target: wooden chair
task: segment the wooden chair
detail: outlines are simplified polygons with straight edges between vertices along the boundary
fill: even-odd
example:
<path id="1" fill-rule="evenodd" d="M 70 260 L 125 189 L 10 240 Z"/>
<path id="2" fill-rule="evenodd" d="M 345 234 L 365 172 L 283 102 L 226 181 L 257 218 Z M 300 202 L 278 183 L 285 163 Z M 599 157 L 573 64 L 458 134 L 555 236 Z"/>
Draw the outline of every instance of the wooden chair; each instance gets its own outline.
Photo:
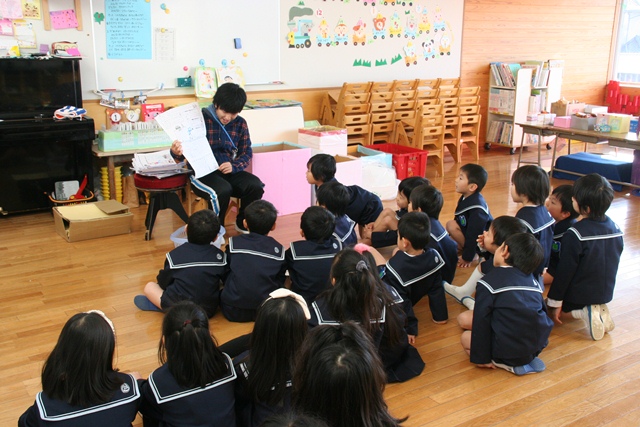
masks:
<path id="1" fill-rule="evenodd" d="M 472 153 L 474 161 L 478 162 L 479 156 L 480 128 L 481 120 L 481 115 L 479 114 L 472 115 L 460 116 L 460 135 L 459 139 L 461 144 L 467 145 Z M 461 146 L 458 155 L 461 156 Z"/>
<path id="2" fill-rule="evenodd" d="M 416 92 L 415 99 L 416 99 L 416 103 L 424 105 L 425 104 L 429 104 L 436 103 L 438 98 L 439 90 L 435 89 L 424 88 L 422 89 L 418 88 L 415 92 Z"/>
<path id="3" fill-rule="evenodd" d="M 339 92 L 331 91 L 326 92 L 321 104 L 320 120 L 323 125 L 330 125 L 335 126 L 338 120 L 338 116 L 344 112 L 344 106 L 348 104 L 364 104 L 368 103 L 370 95 L 371 82 L 364 82 L 362 83 L 344 83 Z"/>
<path id="4" fill-rule="evenodd" d="M 392 90 L 395 91 L 399 91 L 416 90 L 419 79 L 412 79 L 410 80 L 394 80 L 394 84 Z"/>
<path id="5" fill-rule="evenodd" d="M 388 98 L 380 98 L 383 102 L 371 102 L 371 134 L 370 143 L 374 144 L 378 142 L 389 142 L 393 140 L 395 127 L 394 122 L 393 102 L 390 100 L 385 100 Z M 378 92 L 381 94 L 391 94 L 391 92 Z M 374 93 L 372 93 L 373 98 Z"/>
<path id="6" fill-rule="evenodd" d="M 389 92 L 393 91 L 394 81 L 385 81 L 383 82 L 373 82 L 370 88 L 370 92 L 374 93 L 379 92 Z"/>
<path id="7" fill-rule="evenodd" d="M 347 145 L 369 145 L 370 141 L 371 131 L 370 114 L 350 115 L 344 116 L 345 119 L 343 127 L 347 128 Z"/>
<path id="8" fill-rule="evenodd" d="M 439 88 L 455 88 L 459 87 L 460 82 L 460 78 L 456 78 L 442 78 L 440 79 Z"/>
<path id="9" fill-rule="evenodd" d="M 460 107 L 454 106 L 443 107 L 442 112 L 443 116 L 444 136 L 444 146 L 446 147 L 456 163 L 460 162 L 461 158 L 460 154 L 461 148 L 461 144 L 459 136 L 460 130 L 460 118 L 458 114 L 459 108 Z"/>
<path id="10" fill-rule="evenodd" d="M 416 84 L 416 89 L 420 90 L 425 89 L 435 89 L 439 88 L 440 84 L 440 78 L 435 78 L 433 79 L 418 79 L 417 83 Z"/>
<path id="11" fill-rule="evenodd" d="M 421 107 L 415 110 L 415 120 L 403 120 L 396 123 L 396 143 L 397 143 L 415 148 L 429 151 L 428 159 L 431 159 L 437 168 L 437 172 L 440 176 L 444 175 L 443 151 L 444 147 L 444 128 L 442 124 L 443 115 L 438 114 L 430 115 L 421 113 L 425 107 Z"/>
<path id="12" fill-rule="evenodd" d="M 473 96 L 478 95 L 480 90 L 480 86 L 473 86 L 471 87 L 460 87 L 458 91 L 458 96 L 460 97 Z"/>

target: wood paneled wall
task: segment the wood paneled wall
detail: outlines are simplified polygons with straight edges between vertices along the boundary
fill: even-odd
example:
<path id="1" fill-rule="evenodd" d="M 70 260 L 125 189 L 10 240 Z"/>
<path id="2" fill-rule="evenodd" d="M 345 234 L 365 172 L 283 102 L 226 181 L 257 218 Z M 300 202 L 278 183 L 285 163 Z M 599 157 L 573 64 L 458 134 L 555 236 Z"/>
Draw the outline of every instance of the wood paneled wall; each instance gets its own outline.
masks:
<path id="1" fill-rule="evenodd" d="M 462 47 L 461 85 L 466 86 L 481 86 L 481 113 L 486 117 L 489 74 L 489 61 L 519 61 L 529 59 L 565 59 L 565 64 L 562 93 L 565 98 L 598 105 L 604 101 L 605 87 L 608 80 L 608 72 L 617 0 L 539 0 L 534 3 L 524 0 L 465 0 Z M 328 88 L 274 91 L 248 92 L 251 99 L 271 97 L 296 99 L 302 102 L 305 120 L 319 119 L 321 97 Z M 104 109 L 95 101 L 87 101 L 85 106 L 99 129 L 105 119 Z M 192 101 L 192 97 L 153 97 L 150 102 L 163 102 L 167 105 L 176 105 Z"/>

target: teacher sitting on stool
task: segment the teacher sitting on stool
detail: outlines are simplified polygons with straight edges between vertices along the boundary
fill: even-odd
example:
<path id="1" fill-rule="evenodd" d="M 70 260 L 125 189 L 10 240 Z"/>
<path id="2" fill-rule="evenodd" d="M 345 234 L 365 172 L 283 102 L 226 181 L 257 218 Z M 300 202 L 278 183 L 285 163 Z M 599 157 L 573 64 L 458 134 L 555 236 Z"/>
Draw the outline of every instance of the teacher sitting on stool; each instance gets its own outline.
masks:
<path id="1" fill-rule="evenodd" d="M 264 185 L 259 178 L 245 170 L 248 166 L 252 158 L 251 142 L 247 124 L 244 118 L 238 116 L 247 101 L 245 90 L 235 83 L 224 83 L 217 89 L 211 106 L 202 109 L 206 128 L 206 136 L 219 167 L 216 171 L 199 178 L 191 177 L 193 191 L 199 196 L 208 200 L 210 208 L 217 214 L 222 225 L 231 197 L 236 197 L 240 199 L 240 205 L 236 221 L 236 229 L 241 232 L 247 232 L 243 224 L 245 207 L 254 201 L 262 198 Z M 182 145 L 180 141 L 174 141 L 170 150 L 172 157 L 177 161 L 184 160 Z"/>

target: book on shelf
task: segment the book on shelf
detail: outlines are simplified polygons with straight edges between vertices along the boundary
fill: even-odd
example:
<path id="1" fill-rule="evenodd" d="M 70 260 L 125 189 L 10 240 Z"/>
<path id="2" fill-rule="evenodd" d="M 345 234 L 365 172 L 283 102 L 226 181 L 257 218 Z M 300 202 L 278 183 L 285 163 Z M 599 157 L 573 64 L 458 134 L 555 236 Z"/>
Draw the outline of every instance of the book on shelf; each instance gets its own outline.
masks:
<path id="1" fill-rule="evenodd" d="M 514 111 L 515 101 L 515 94 L 513 90 L 509 90 L 497 88 L 490 88 L 489 99 L 489 112 L 492 113 L 499 114 L 512 115 Z"/>
<path id="2" fill-rule="evenodd" d="M 490 62 L 490 67 L 491 73 L 493 77 L 494 83 L 497 86 L 504 86 L 502 79 L 498 70 L 498 63 L 494 62 L 492 62 L 491 64 Z"/>

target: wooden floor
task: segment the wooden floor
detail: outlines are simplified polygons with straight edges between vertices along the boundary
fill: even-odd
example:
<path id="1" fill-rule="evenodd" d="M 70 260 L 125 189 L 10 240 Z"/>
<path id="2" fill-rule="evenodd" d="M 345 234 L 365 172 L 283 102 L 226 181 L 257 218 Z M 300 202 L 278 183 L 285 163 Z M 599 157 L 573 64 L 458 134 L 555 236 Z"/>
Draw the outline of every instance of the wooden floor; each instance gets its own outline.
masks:
<path id="1" fill-rule="evenodd" d="M 406 426 L 520 426 L 525 425 L 640 426 L 640 281 L 640 230 L 639 225 L 640 199 L 625 192 L 618 192 L 609 213 L 625 232 L 625 243 L 614 300 L 609 306 L 617 328 L 598 342 L 590 340 L 582 323 L 577 321 L 554 327 L 548 347 L 541 355 L 548 369 L 540 374 L 518 377 L 501 370 L 480 369 L 471 364 L 459 343 L 460 329 L 455 320 L 462 307 L 448 299 L 450 320 L 445 326 L 431 323 L 426 301 L 416 306 L 421 328 L 416 343 L 427 365 L 421 376 L 406 383 L 387 386 L 385 396 L 393 414 L 399 417 L 409 416 Z M 56 234 L 51 214 L 46 212 L 0 218 L 0 402 L 0 425 L 15 425 L 17 418 L 31 404 L 40 388 L 40 371 L 44 360 L 56 341 L 63 324 L 75 312 L 101 308 L 113 321 L 117 331 L 117 367 L 122 371 L 136 370 L 146 377 L 156 367 L 161 313 L 138 311 L 132 301 L 147 281 L 154 279 L 163 262 L 164 254 L 174 247 L 168 236 L 182 224 L 171 211 L 160 211 L 151 241 L 144 241 L 144 217 L 146 210 L 145 206 L 133 210 L 135 217 L 131 234 L 69 244 Z M 489 181 L 483 193 L 494 216 L 516 213 L 518 207 L 509 197 L 510 177 L 518 158 L 499 146 L 482 153 L 480 163 L 489 171 Z M 445 178 L 436 178 L 431 166 L 426 175 L 444 194 L 445 204 L 441 217 L 442 222 L 452 218 L 457 199 L 453 183 L 459 167 L 447 156 Z M 219 313 L 210 322 L 219 343 L 251 330 L 251 324 L 229 324 Z M 284 244 L 299 239 L 299 215 L 280 217 L 273 236 Z M 469 276 L 470 269 L 458 271 L 455 283 L 460 285 Z M 532 160 L 537 156 L 531 149 L 523 156 Z M 549 166 L 550 153 L 543 153 L 544 165 Z M 553 186 L 565 182 L 552 179 Z M 465 151 L 464 160 L 472 158 Z"/>

